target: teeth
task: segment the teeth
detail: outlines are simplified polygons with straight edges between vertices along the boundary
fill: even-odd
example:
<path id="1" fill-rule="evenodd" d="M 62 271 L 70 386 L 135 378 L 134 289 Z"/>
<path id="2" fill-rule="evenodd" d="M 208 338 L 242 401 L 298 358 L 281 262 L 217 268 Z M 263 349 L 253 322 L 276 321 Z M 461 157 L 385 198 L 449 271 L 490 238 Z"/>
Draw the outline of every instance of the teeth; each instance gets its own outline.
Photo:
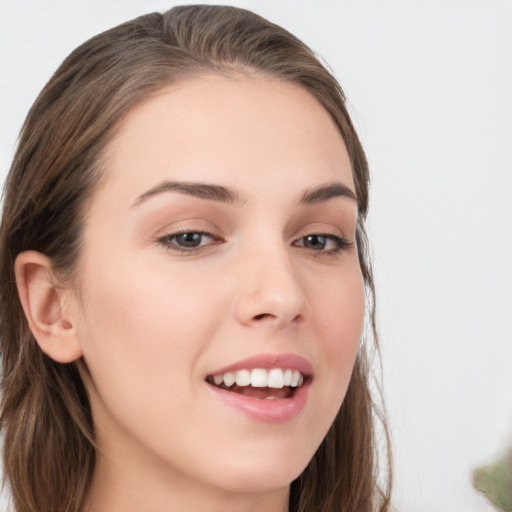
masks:
<path id="1" fill-rule="evenodd" d="M 268 383 L 268 375 L 266 370 L 262 369 L 254 369 L 251 373 L 251 379 L 250 384 L 251 382 L 252 387 L 267 387 Z"/>
<path id="2" fill-rule="evenodd" d="M 224 383 L 225 387 L 230 387 L 234 384 L 243 387 L 251 385 L 253 387 L 266 387 L 280 389 L 285 386 L 300 387 L 304 381 L 304 377 L 298 370 L 274 368 L 269 370 L 258 368 L 252 370 L 244 369 L 233 372 L 227 372 L 223 374 L 213 376 L 213 382 L 218 386 Z"/>
<path id="3" fill-rule="evenodd" d="M 224 384 L 228 387 L 231 387 L 235 382 L 235 377 L 234 373 L 228 372 L 223 375 Z"/>
<path id="4" fill-rule="evenodd" d="M 299 372 L 296 370 L 294 370 L 292 374 L 291 384 L 291 387 L 297 387 L 299 382 L 300 376 L 300 372 Z"/>
<path id="5" fill-rule="evenodd" d="M 248 386 L 251 382 L 251 373 L 247 370 L 240 370 L 235 373 L 236 379 L 236 384 L 239 386 Z"/>
<path id="6" fill-rule="evenodd" d="M 280 369 L 271 369 L 268 374 L 268 387 L 273 388 L 279 389 L 283 388 L 284 384 L 284 380 L 283 371 Z"/>

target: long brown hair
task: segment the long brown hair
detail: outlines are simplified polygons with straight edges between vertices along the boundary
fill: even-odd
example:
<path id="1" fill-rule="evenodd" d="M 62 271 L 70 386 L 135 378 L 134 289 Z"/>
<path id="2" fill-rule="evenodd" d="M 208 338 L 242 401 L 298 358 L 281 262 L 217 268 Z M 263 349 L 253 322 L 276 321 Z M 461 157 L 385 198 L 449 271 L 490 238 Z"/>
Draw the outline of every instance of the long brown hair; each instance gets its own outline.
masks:
<path id="1" fill-rule="evenodd" d="M 375 325 L 375 294 L 364 224 L 367 213 L 369 176 L 366 157 L 346 109 L 343 90 L 310 49 L 290 33 L 249 11 L 225 6 L 186 6 L 140 17 L 94 37 L 73 51 L 45 86 L 30 111 L 21 132 L 18 148 L 5 186 L 3 216 L 0 234 L 0 314 L 2 371 L 2 406 L 0 425 L 4 438 L 4 475 L 9 484 L 16 512 L 78 512 L 84 506 L 95 464 L 94 427 L 88 397 L 75 364 L 60 364 L 47 357 L 39 348 L 28 327 L 18 297 L 13 271 L 15 257 L 24 250 L 36 250 L 48 256 L 61 280 L 71 279 L 80 254 L 85 202 L 99 184 L 102 173 L 102 150 L 115 133 L 122 117 L 140 101 L 173 82 L 204 72 L 229 74 L 233 71 L 275 77 L 297 84 L 311 93 L 330 113 L 343 136 L 351 161 L 359 211 L 357 238 L 359 258 L 367 292 L 368 337 L 362 341 L 346 398 L 331 428 L 306 470 L 290 487 L 290 512 L 384 512 L 389 509 L 390 477 L 379 484 L 377 472 L 377 453 L 384 444 L 384 455 L 389 463 L 389 441 L 385 421 L 378 440 L 374 424 L 381 416 L 370 392 L 370 355 L 378 346 Z"/>

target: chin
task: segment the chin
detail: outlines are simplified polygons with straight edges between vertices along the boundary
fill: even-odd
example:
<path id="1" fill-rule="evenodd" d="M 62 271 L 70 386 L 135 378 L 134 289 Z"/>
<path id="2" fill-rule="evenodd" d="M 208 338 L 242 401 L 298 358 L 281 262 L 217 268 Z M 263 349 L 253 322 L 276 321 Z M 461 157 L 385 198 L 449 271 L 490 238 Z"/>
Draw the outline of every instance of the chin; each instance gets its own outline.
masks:
<path id="1" fill-rule="evenodd" d="M 273 457 L 270 457 L 266 460 L 261 461 L 251 460 L 245 460 L 236 467 L 219 469 L 217 476 L 222 475 L 226 477 L 220 486 L 234 493 L 255 492 L 253 493 L 268 492 L 288 487 L 294 480 L 300 476 L 309 463 L 310 458 L 305 458 L 302 460 L 277 460 Z"/>

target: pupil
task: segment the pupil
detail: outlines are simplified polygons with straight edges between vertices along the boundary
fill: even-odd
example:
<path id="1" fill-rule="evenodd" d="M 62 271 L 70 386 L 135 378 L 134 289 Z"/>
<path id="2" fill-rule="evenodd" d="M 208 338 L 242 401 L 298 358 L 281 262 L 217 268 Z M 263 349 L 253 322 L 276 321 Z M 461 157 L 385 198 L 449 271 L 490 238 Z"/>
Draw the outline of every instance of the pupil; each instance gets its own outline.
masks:
<path id="1" fill-rule="evenodd" d="M 326 239 L 324 236 L 320 235 L 310 235 L 306 237 L 305 238 L 305 246 L 314 249 L 324 249 L 326 245 Z"/>
<path id="2" fill-rule="evenodd" d="M 178 244 L 187 247 L 196 247 L 200 245 L 201 241 L 201 233 L 184 233 L 179 235 L 178 235 L 176 240 Z"/>

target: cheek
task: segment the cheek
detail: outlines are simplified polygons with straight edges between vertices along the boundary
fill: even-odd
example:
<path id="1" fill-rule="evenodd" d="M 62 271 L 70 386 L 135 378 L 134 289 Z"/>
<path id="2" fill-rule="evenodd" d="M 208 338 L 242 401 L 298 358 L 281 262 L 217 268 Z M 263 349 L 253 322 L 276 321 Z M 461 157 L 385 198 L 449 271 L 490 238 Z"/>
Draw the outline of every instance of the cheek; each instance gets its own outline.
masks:
<path id="1" fill-rule="evenodd" d="M 115 265 L 103 266 L 101 271 L 87 281 L 91 284 L 84 291 L 84 319 L 81 339 L 84 346 L 84 357 L 93 375 L 94 381 L 101 385 L 103 379 L 111 380 L 111 374 L 128 382 L 134 382 L 136 377 L 142 387 L 159 378 L 163 386 L 171 386 L 188 369 L 187 379 L 181 379 L 184 387 L 190 379 L 190 370 L 203 347 L 217 326 L 218 319 L 223 317 L 217 312 L 223 307 L 215 293 L 204 280 L 191 278 L 185 274 L 174 272 L 170 275 L 169 269 L 164 264 L 160 267 L 143 262 L 123 266 L 123 262 L 119 259 Z"/>
<path id="2" fill-rule="evenodd" d="M 338 280 L 334 280 L 318 294 L 323 298 L 318 298 L 315 302 L 312 316 L 314 320 L 313 331 L 317 333 L 320 349 L 319 353 L 321 370 L 323 376 L 321 390 L 325 407 L 331 411 L 330 415 L 334 418 L 344 398 L 352 373 L 362 333 L 365 314 L 364 284 L 360 272 L 355 271 L 346 274 Z"/>
<path id="3" fill-rule="evenodd" d="M 338 279 L 332 281 L 322 289 L 318 290 L 316 294 L 317 298 L 313 303 L 314 310 L 313 315 L 316 330 L 320 335 L 328 360 L 335 356 L 338 361 L 340 356 L 347 355 L 356 351 L 359 343 L 363 328 L 365 307 L 364 284 L 360 272 L 355 271 L 345 274 Z"/>
<path id="4" fill-rule="evenodd" d="M 91 376 L 88 386 L 99 436 L 110 440 L 111 433 L 126 429 L 143 445 L 152 446 L 152 450 L 157 454 L 159 442 L 164 446 L 168 439 L 180 439 L 198 423 L 198 404 L 201 398 L 198 382 L 203 379 L 198 361 L 219 325 L 226 308 L 208 282 L 196 275 L 192 277 L 186 273 L 171 271 L 167 263 L 148 265 L 148 261 L 123 265 L 122 259 L 114 265 L 104 266 L 84 292 L 84 318 L 81 335 L 84 348 L 84 359 Z"/>

